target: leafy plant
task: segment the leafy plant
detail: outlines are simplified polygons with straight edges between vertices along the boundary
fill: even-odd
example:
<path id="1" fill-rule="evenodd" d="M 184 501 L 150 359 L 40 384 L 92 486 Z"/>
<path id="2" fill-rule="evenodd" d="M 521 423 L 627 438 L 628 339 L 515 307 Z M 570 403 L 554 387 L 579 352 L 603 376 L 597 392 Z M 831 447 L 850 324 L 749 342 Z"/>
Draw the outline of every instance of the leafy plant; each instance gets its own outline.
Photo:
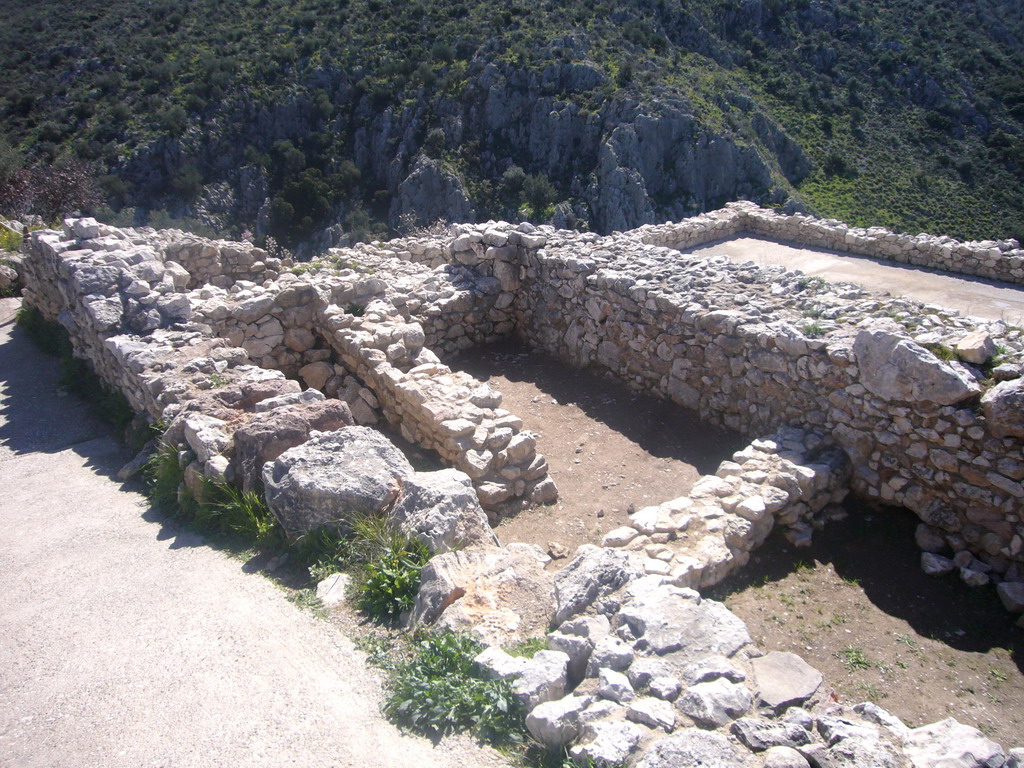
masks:
<path id="1" fill-rule="evenodd" d="M 20 250 L 22 243 L 22 235 L 14 230 L 3 225 L 0 225 L 0 250 L 15 252 Z"/>
<path id="2" fill-rule="evenodd" d="M 375 618 L 385 621 L 396 621 L 402 613 L 411 609 L 420 584 L 420 572 L 430 558 L 430 551 L 423 542 L 407 536 L 387 525 L 376 524 L 367 518 L 354 521 L 354 528 L 356 535 L 371 554 L 364 566 L 357 589 L 357 604 L 359 608 Z"/>
<path id="3" fill-rule="evenodd" d="M 836 652 L 835 656 L 840 660 L 848 671 L 852 671 L 871 668 L 874 664 L 867 656 L 861 647 L 853 645 L 849 645 L 840 651 Z"/>
<path id="4" fill-rule="evenodd" d="M 420 642 L 413 658 L 398 668 L 389 686 L 390 694 L 382 709 L 388 717 L 420 734 L 434 737 L 465 730 L 492 744 L 513 744 L 523 741 L 523 724 L 521 708 L 511 692 L 511 683 L 505 680 L 487 680 L 474 671 L 473 661 L 483 647 L 469 636 L 452 633 L 443 633 L 428 637 Z"/>
<path id="5" fill-rule="evenodd" d="M 940 360 L 948 362 L 956 360 L 957 358 L 956 352 L 950 346 L 939 343 L 925 345 L 927 346 L 925 347 Z"/>
<path id="6" fill-rule="evenodd" d="M 809 338 L 821 338 L 824 334 L 824 329 L 819 323 L 813 322 L 804 324 L 801 330 L 804 335 Z"/>
<path id="7" fill-rule="evenodd" d="M 535 637 L 528 638 L 510 646 L 506 651 L 509 655 L 531 658 L 540 651 L 547 649 L 547 637 Z"/>

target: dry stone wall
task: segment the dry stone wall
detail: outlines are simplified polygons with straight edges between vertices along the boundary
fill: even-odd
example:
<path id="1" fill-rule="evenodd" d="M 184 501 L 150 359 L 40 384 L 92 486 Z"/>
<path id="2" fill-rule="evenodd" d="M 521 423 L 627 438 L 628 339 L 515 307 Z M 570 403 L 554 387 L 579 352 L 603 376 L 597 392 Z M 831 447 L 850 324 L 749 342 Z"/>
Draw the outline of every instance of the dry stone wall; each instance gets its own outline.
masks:
<path id="1" fill-rule="evenodd" d="M 332 264 L 310 279 L 276 270 L 282 266 L 251 245 L 180 239 L 180 234 L 114 230 L 89 220 L 70 221 L 64 232 L 34 233 L 29 246 L 32 255 L 26 301 L 68 328 L 76 354 L 89 362 L 108 385 L 124 393 L 134 407 L 154 420 L 171 421 L 168 397 L 185 384 L 161 382 L 158 398 L 152 381 L 138 379 L 138 361 L 128 358 L 151 345 L 166 326 L 188 327 L 208 343 L 217 340 L 268 375 L 300 377 L 313 390 L 344 398 L 360 425 L 385 421 L 406 439 L 433 452 L 472 478 L 481 500 L 490 509 L 517 498 L 543 503 L 558 497 L 544 458 L 537 453 L 535 436 L 523 431 L 521 419 L 500 408 L 501 394 L 446 366 L 425 346 L 427 335 L 412 313 L 430 323 L 431 338 L 449 352 L 492 338 L 481 319 L 489 314 L 512 330 L 507 314 L 493 308 L 500 297 L 497 279 L 470 275 L 463 269 L 418 267 L 392 258 L 387 252 L 367 248 L 349 262 Z M 223 369 L 205 370 L 212 387 L 226 381 Z M 138 330 L 145 335 L 124 335 L 125 330 Z M 390 279 L 374 276 L 379 269 Z"/>
<path id="2" fill-rule="evenodd" d="M 693 589 L 721 581 L 778 524 L 798 543 L 833 513 L 851 481 L 859 492 L 908 505 L 925 520 L 917 535 L 925 549 L 952 547 L 968 581 L 996 578 L 1002 588 L 1021 582 L 1022 339 L 1020 329 L 965 319 L 932 307 L 876 298 L 855 287 L 807 281 L 784 270 L 689 256 L 650 241 L 652 228 L 605 238 L 525 225 L 458 226 L 443 235 L 339 251 L 298 274 L 249 246 L 187 239 L 179 234 L 116 230 L 82 219 L 57 232 L 33 233 L 25 265 L 25 300 L 66 327 L 77 354 L 151 419 L 169 424 L 164 438 L 177 449 L 188 489 L 199 495 L 204 477 L 267 489 L 273 509 L 293 532 L 331 517 L 338 503 L 359 504 L 368 496 L 438 553 L 428 564 L 410 621 L 473 631 L 492 645 L 476 662 L 489 674 L 512 678 L 533 737 L 553 748 L 566 748 L 579 764 L 770 766 L 850 765 L 1018 767 L 1023 756 L 952 720 L 912 729 L 873 704 L 836 706 L 820 674 L 793 654 L 765 653 L 754 645 L 740 619 Z M 566 567 L 552 574 L 545 553 L 529 545 L 500 546 L 488 533 L 477 499 L 493 506 L 516 496 L 544 500 L 556 493 L 534 439 L 500 404 L 500 394 L 447 367 L 431 347 L 444 356 L 512 332 L 575 365 L 588 365 L 701 412 L 709 420 L 762 436 L 682 497 L 640 510 L 598 547 L 584 545 Z M 379 420 L 449 460 L 458 470 L 418 473 L 380 434 L 352 424 Z M 672 226 L 671 243 L 691 246 L 733 233 L 742 205 Z M 528 661 L 507 656 L 499 646 L 550 627 L 547 649 Z"/>
<path id="3" fill-rule="evenodd" d="M 677 223 L 643 226 L 637 230 L 646 243 L 685 250 L 722 238 L 746 233 L 809 247 L 822 248 L 880 259 L 1019 284 L 1024 282 L 1024 251 L 1016 240 L 961 242 L 947 236 L 898 234 L 880 227 L 863 228 L 853 227 L 839 221 L 799 214 L 784 215 L 746 201 L 729 203 L 724 209 Z"/>
<path id="4" fill-rule="evenodd" d="M 815 431 L 834 439 L 848 454 L 853 466 L 853 487 L 861 494 L 912 509 L 929 525 L 943 533 L 952 550 L 969 549 L 993 569 L 1019 580 L 1024 530 L 1020 516 L 1024 497 L 1020 410 L 1022 331 L 1000 322 L 981 322 L 919 303 L 876 296 L 851 285 L 832 285 L 775 267 L 731 263 L 723 258 L 698 257 L 643 242 L 648 230 L 605 237 L 543 229 L 529 234 L 530 248 L 523 244 L 523 233 L 508 229 L 516 252 L 494 252 L 490 272 L 515 275 L 519 282 L 514 305 L 516 332 L 531 345 L 576 366 L 589 366 L 699 412 L 707 420 L 755 436 L 787 425 Z M 719 236 L 737 216 L 728 212 L 698 217 L 690 244 Z"/>
<path id="5" fill-rule="evenodd" d="M 172 233 L 120 231 L 82 219 L 62 233 L 34 233 L 30 243 L 39 255 L 27 297 L 56 318 L 62 312 L 78 349 L 113 383 L 121 375 L 103 340 L 123 329 L 144 334 L 173 323 L 193 322 L 244 351 L 259 366 L 302 378 L 310 387 L 347 400 L 359 424 L 382 420 L 471 476 L 488 508 L 517 497 L 549 501 L 556 492 L 533 440 L 516 418 L 500 409 L 500 397 L 454 372 L 438 358 L 512 333 L 575 366 L 591 366 L 699 412 L 705 419 L 757 437 L 787 425 L 820 434 L 847 453 L 856 492 L 913 509 L 947 550 L 973 554 L 967 570 L 1020 580 L 1024 557 L 1022 427 L 1020 413 L 1024 336 L 1001 322 L 980 322 L 915 302 L 877 297 L 851 285 L 832 285 L 777 268 L 688 255 L 655 242 L 690 247 L 758 226 L 793 239 L 836 229 L 831 223 L 774 214 L 744 202 L 687 221 L 604 237 L 524 224 L 457 225 L 435 235 L 332 251 L 327 259 L 292 270 L 247 244 L 215 243 Z M 905 240 L 847 231 L 842 235 L 889 243 Z M 127 393 L 134 404 L 151 406 L 139 392 Z M 1012 264 L 1017 251 L 1006 249 L 1001 263 Z"/>

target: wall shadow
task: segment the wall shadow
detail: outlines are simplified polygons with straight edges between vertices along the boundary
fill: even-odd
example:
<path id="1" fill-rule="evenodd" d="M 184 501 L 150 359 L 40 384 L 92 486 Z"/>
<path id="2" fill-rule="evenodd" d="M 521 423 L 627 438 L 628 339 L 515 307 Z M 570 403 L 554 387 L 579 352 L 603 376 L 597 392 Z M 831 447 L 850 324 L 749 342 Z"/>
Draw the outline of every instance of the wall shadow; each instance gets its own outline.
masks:
<path id="1" fill-rule="evenodd" d="M 847 519 L 829 523 L 821 530 L 815 532 L 812 545 L 802 549 L 794 548 L 776 529 L 759 550 L 753 553 L 749 564 L 706 593 L 717 600 L 756 585 L 769 585 L 780 580 L 812 560 L 831 565 L 842 579 L 856 583 L 873 605 L 888 615 L 905 620 L 919 635 L 932 638 L 960 651 L 985 653 L 996 647 L 1009 650 L 1016 666 L 1024 673 L 1024 633 L 1014 627 L 1012 618 L 1003 607 L 993 587 L 969 588 L 955 573 L 940 578 L 927 576 L 920 568 L 920 551 L 914 542 L 914 530 L 919 521 L 913 513 L 905 509 L 877 506 L 850 497 L 844 505 L 848 513 Z"/>
<path id="2" fill-rule="evenodd" d="M 111 475 L 117 471 L 126 459 L 115 429 L 98 418 L 88 403 L 75 395 L 62 393 L 58 387 L 61 365 L 58 359 L 41 351 L 15 322 L 16 300 L 3 300 L 0 309 L 0 388 L 3 392 L 0 402 L 0 459 L 34 453 L 55 453 L 71 449 L 83 457 L 90 468 L 102 474 Z"/>

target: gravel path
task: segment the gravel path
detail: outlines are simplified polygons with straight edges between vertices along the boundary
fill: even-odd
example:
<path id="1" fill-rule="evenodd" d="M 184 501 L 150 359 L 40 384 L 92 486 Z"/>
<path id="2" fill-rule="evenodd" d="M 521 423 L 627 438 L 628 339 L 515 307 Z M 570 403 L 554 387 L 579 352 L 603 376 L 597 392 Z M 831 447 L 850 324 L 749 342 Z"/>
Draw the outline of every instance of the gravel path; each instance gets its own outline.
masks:
<path id="1" fill-rule="evenodd" d="M 0 590 L 0 766 L 329 766 L 501 766 L 500 757 L 465 740 L 450 740 L 435 748 L 427 741 L 402 735 L 378 715 L 380 684 L 348 639 L 286 600 L 283 593 L 262 576 L 244 573 L 241 564 L 204 545 L 201 537 L 179 530 L 149 509 L 145 499 L 108 479 L 126 458 L 119 443 L 75 398 L 55 396 L 56 362 L 39 353 L 13 325 L 14 299 L 0 302 Z"/>
<path id="2" fill-rule="evenodd" d="M 991 320 L 1002 319 L 1011 324 L 1024 324 L 1024 288 L 1005 283 L 876 260 L 865 257 L 820 249 L 807 248 L 746 236 L 732 238 L 697 248 L 686 252 L 702 256 L 724 255 L 734 262 L 753 261 L 760 265 L 781 265 L 791 270 L 798 269 L 808 276 L 817 276 L 833 282 L 851 282 L 871 291 L 886 291 L 895 296 L 904 296 L 959 311 L 963 314 Z"/>

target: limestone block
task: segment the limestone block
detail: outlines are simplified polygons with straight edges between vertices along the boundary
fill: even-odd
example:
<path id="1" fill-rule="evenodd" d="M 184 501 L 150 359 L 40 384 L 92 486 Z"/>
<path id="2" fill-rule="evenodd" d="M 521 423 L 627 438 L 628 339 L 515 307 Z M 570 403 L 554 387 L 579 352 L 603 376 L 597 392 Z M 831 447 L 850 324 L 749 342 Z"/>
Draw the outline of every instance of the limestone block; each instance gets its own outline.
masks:
<path id="1" fill-rule="evenodd" d="M 786 652 L 770 652 L 764 656 L 754 659 L 752 663 L 759 691 L 759 699 L 773 709 L 780 712 L 788 707 L 804 703 L 816 693 L 822 682 L 822 675 L 799 656 Z"/>
<path id="2" fill-rule="evenodd" d="M 307 532 L 324 525 L 344 526 L 348 516 L 354 514 L 382 514 L 398 498 L 404 481 L 414 473 L 407 459 L 387 438 L 370 428 L 350 426 L 333 432 L 315 433 L 307 442 L 287 450 L 263 468 L 263 479 L 268 504 L 284 528 L 291 533 Z"/>

